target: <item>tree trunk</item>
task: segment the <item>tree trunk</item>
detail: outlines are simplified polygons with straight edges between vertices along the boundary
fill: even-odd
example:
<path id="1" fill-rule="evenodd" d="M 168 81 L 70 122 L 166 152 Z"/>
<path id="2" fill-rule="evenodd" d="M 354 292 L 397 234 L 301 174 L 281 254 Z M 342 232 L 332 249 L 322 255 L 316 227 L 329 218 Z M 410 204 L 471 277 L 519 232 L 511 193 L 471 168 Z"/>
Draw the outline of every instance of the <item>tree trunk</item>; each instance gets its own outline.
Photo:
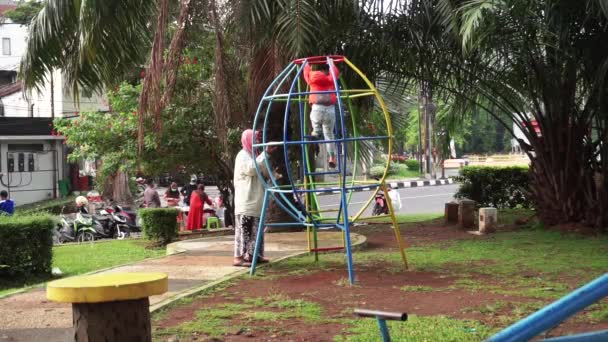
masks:
<path id="1" fill-rule="evenodd" d="M 152 340 L 150 315 L 149 308 L 149 298 L 144 299 L 98 303 L 77 303 L 73 304 L 73 313 L 74 341 L 79 342 L 114 341 L 136 341 L 146 342 Z"/>
<path id="2" fill-rule="evenodd" d="M 551 129 L 544 130 L 541 137 L 532 137 L 531 144 L 535 153 L 529 153 L 531 159 L 530 182 L 531 195 L 536 207 L 539 216 L 543 223 L 550 225 L 580 222 L 600 230 L 605 227 L 608 213 L 605 209 L 605 203 L 607 185 L 603 176 L 605 170 L 597 158 L 594 145 L 587 143 L 589 131 L 586 124 L 565 120 L 561 121 L 545 121 L 544 126 L 551 125 Z"/>
<path id="3" fill-rule="evenodd" d="M 130 191 L 129 184 L 129 178 L 126 172 L 118 171 L 113 179 L 112 190 L 113 188 L 112 195 L 112 199 L 120 203 L 130 203 L 132 200 L 132 195 Z"/>
<path id="4" fill-rule="evenodd" d="M 285 108 L 284 103 L 278 102 L 272 104 L 267 132 L 267 141 L 283 141 L 283 127 Z M 284 154 L 284 148 L 281 146 L 271 153 L 269 157 L 270 163 L 273 168 L 273 173 L 279 186 L 287 185 L 291 185 L 289 180 L 288 171 Z M 276 201 L 272 200 L 269 204 L 266 223 L 283 223 L 294 222 L 294 220 Z M 304 227 L 298 227 L 288 226 L 282 227 L 273 227 L 271 231 L 300 230 Z M 288 152 L 289 156 L 289 161 L 296 160 L 295 151 L 292 147 Z M 289 194 L 285 196 L 291 205 L 297 208 L 298 206 Z M 289 140 L 293 130 L 289 126 L 287 139 Z"/>

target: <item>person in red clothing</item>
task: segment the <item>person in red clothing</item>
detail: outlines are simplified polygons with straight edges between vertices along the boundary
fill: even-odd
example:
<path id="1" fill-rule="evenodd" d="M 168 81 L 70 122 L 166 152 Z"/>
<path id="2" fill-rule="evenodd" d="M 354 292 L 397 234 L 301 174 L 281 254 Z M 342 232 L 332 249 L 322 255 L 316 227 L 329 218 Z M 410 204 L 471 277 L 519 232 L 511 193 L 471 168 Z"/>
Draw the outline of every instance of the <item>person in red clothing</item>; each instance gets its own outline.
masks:
<path id="1" fill-rule="evenodd" d="M 335 92 L 331 93 L 317 94 L 311 94 L 309 97 L 309 102 L 311 106 L 310 118 L 312 123 L 313 129 L 312 135 L 319 139 L 322 131 L 324 140 L 334 140 L 335 112 L 336 96 Z M 334 77 L 337 81 L 339 74 L 338 69 L 332 65 L 333 77 L 327 64 L 318 64 L 314 66 L 318 69 L 313 71 L 310 64 L 306 64 L 303 71 L 305 81 L 309 84 L 311 92 L 330 91 L 335 91 Z M 336 168 L 335 146 L 332 142 L 327 144 L 328 158 L 328 164 L 330 168 Z"/>
<path id="2" fill-rule="evenodd" d="M 193 191 L 191 197 L 186 230 L 192 230 L 201 229 L 203 225 L 203 214 L 204 202 L 211 206 L 213 206 L 213 202 L 211 200 L 204 191 L 204 185 L 199 183 L 197 190 Z"/>

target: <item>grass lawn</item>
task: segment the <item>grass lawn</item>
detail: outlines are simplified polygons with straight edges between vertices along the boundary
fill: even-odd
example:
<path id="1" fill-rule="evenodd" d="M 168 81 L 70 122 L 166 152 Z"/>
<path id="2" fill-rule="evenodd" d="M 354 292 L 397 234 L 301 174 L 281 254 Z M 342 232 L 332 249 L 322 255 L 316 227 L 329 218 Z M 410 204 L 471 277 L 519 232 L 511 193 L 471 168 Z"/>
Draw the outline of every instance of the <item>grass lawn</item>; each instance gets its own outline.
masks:
<path id="1" fill-rule="evenodd" d="M 414 178 L 418 178 L 422 175 L 417 171 L 419 170 L 412 170 L 406 169 L 404 170 L 399 170 L 399 172 L 388 176 L 387 179 L 390 180 L 400 180 Z"/>
<path id="2" fill-rule="evenodd" d="M 533 223 L 483 237 L 471 235 L 452 227 L 442 227 L 441 219 L 423 222 L 402 224 L 402 233 L 411 244 L 407 251 L 411 269 L 404 271 L 400 256 L 393 247 L 383 247 L 379 235 L 392 239 L 392 231 L 385 225 L 369 226 L 369 238 L 375 237 L 374 246 L 354 253 L 356 284 L 350 288 L 346 277 L 344 256 L 341 252 L 321 255 L 318 263 L 309 255 L 288 259 L 258 270 L 255 277 L 244 276 L 224 285 L 193 297 L 155 314 L 154 333 L 157 340 L 164 341 L 177 335 L 180 341 L 190 341 L 208 338 L 219 338 L 226 341 L 238 340 L 244 336 L 256 339 L 300 340 L 369 341 L 380 340 L 376 320 L 355 318 L 352 313 L 356 307 L 384 309 L 390 311 L 404 310 L 410 315 L 407 322 L 389 322 L 393 341 L 482 341 L 501 329 L 604 273 L 608 264 L 608 236 L 589 237 L 546 230 Z M 608 328 L 608 300 L 602 300 L 550 332 L 550 336 Z M 530 210 L 500 212 L 500 222 L 508 226 L 518 217 L 530 217 Z M 438 215 L 411 216 L 399 216 L 399 222 L 434 219 Z M 276 302 L 297 303 L 281 306 Z M 367 235 L 363 229 L 357 232 Z"/>
<path id="3" fill-rule="evenodd" d="M 112 240 L 110 241 L 104 241 L 88 244 L 71 244 L 53 247 L 53 267 L 61 270 L 63 276 L 71 276 L 76 275 L 127 263 L 133 262 L 152 257 L 160 256 L 165 254 L 165 249 L 145 249 L 146 241 L 140 240 Z M 36 285 L 44 282 L 50 279 L 38 278 L 23 280 L 0 280 L 0 297 L 25 287 Z"/>

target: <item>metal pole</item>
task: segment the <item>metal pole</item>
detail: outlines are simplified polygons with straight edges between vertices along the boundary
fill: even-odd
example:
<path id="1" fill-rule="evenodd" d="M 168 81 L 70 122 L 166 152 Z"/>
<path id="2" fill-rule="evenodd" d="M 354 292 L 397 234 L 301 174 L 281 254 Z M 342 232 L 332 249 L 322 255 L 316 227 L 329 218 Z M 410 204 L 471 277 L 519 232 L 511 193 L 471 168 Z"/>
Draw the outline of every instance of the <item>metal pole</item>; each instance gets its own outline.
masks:
<path id="1" fill-rule="evenodd" d="M 382 341 L 385 342 L 390 342 L 391 340 L 389 331 L 385 320 L 379 317 L 377 317 L 377 321 L 382 338 Z"/>
<path id="2" fill-rule="evenodd" d="M 557 325 L 584 308 L 600 300 L 608 295 L 608 272 L 604 275 L 581 287 L 567 295 L 512 325 L 506 328 L 490 338 L 488 341 L 497 342 L 526 341 L 543 332 Z"/>
<path id="3" fill-rule="evenodd" d="M 254 275 L 257 264 L 258 259 L 259 251 L 261 247 L 261 242 L 264 237 L 264 223 L 267 209 L 268 205 L 269 195 L 269 191 L 265 190 L 262 208 L 258 229 L 255 246 L 254 253 L 252 257 L 252 263 L 250 271 L 250 275 Z M 236 226 L 236 221 L 235 224 Z"/>

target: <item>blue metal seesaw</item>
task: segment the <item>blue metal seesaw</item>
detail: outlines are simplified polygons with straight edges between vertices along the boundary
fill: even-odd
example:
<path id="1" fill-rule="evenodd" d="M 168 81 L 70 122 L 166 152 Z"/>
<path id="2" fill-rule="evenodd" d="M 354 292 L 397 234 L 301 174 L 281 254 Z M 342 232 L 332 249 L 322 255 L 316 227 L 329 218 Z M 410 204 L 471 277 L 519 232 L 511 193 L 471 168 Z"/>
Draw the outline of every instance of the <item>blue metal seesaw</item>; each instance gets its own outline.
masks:
<path id="1" fill-rule="evenodd" d="M 554 302 L 523 319 L 506 328 L 488 339 L 489 342 L 514 342 L 527 341 L 540 334 L 556 326 L 568 318 L 590 305 L 608 296 L 608 273 L 605 274 Z M 560 342 L 575 342 L 608 341 L 608 330 L 598 331 L 546 339 L 543 341 Z"/>

